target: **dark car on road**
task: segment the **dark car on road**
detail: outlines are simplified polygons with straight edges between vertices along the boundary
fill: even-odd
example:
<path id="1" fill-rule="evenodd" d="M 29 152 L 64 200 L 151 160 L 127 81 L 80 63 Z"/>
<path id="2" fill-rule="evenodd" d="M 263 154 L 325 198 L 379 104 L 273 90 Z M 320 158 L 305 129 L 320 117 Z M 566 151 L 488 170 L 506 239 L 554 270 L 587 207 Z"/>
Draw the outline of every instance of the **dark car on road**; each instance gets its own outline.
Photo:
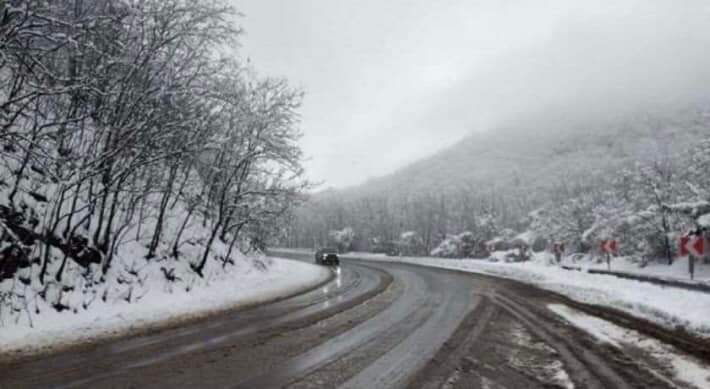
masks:
<path id="1" fill-rule="evenodd" d="M 339 261 L 338 252 L 336 249 L 328 248 L 324 248 L 317 251 L 315 255 L 315 263 L 320 265 L 335 266 L 339 266 Z"/>

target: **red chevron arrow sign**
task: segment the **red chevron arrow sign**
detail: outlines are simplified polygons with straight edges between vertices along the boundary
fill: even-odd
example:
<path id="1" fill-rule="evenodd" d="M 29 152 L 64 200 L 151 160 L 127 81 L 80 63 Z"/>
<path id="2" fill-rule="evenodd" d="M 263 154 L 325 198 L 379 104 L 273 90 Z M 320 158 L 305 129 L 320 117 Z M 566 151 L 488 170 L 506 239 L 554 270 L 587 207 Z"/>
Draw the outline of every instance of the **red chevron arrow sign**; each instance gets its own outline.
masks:
<path id="1" fill-rule="evenodd" d="M 701 236 L 684 236 L 680 238 L 680 242 L 679 246 L 680 250 L 680 255 L 683 256 L 692 255 L 696 257 L 701 257 L 705 255 L 705 239 Z"/>
<path id="2" fill-rule="evenodd" d="M 618 241 L 616 240 L 610 239 L 612 240 L 603 240 L 601 243 L 601 248 L 603 252 L 608 253 L 614 253 L 618 251 Z"/>

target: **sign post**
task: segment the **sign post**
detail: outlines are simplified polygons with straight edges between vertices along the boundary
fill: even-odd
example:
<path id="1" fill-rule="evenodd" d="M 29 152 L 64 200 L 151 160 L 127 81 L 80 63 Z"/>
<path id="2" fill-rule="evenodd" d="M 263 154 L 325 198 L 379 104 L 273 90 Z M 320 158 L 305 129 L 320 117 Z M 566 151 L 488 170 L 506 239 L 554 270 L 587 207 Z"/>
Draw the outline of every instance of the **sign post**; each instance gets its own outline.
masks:
<path id="1" fill-rule="evenodd" d="M 689 269 L 690 279 L 693 280 L 694 280 L 695 261 L 695 256 L 691 255 L 689 257 Z"/>
<path id="2" fill-rule="evenodd" d="M 560 242 L 554 242 L 552 246 L 552 250 L 555 257 L 556 262 L 558 265 L 561 264 L 561 259 L 562 255 L 564 252 L 564 244 Z"/>
<path id="3" fill-rule="evenodd" d="M 689 272 L 691 280 L 694 280 L 695 263 L 695 259 L 704 257 L 705 253 L 705 237 L 701 234 L 696 234 L 692 235 L 685 235 L 680 238 L 680 256 L 688 256 Z"/>
<path id="4" fill-rule="evenodd" d="M 688 248 L 690 253 L 689 264 L 689 269 L 691 280 L 695 279 L 694 278 L 695 262 L 696 258 L 703 258 L 705 249 L 704 241 L 704 237 L 701 235 L 696 235 L 693 240 L 689 243 Z"/>
<path id="5" fill-rule="evenodd" d="M 601 240 L 601 250 L 606 254 L 606 258 L 607 266 L 608 270 L 611 271 L 611 265 L 610 267 L 611 257 L 612 253 L 616 253 L 618 250 L 618 241 L 612 239 L 607 240 Z"/>

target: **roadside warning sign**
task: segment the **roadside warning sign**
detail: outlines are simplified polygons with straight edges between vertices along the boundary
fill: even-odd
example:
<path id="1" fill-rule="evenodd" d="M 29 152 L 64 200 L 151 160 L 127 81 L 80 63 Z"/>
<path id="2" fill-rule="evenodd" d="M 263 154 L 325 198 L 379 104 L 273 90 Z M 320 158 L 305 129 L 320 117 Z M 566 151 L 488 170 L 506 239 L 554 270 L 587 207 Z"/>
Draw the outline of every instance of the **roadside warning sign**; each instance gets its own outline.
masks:
<path id="1" fill-rule="evenodd" d="M 679 254 L 681 257 L 690 255 L 689 254 L 689 252 L 687 248 L 687 245 L 691 237 L 687 235 L 684 235 L 680 237 L 679 246 Z"/>
<path id="2" fill-rule="evenodd" d="M 603 252 L 608 253 L 616 253 L 618 250 L 618 241 L 616 240 L 611 239 L 609 240 L 603 240 L 601 243 L 601 248 Z"/>
<path id="3" fill-rule="evenodd" d="M 680 238 L 680 255 L 685 256 L 692 255 L 696 257 L 703 257 L 705 254 L 705 240 L 703 236 L 693 235 L 689 236 L 685 235 Z"/>
<path id="4" fill-rule="evenodd" d="M 680 256 L 688 256 L 688 260 L 689 272 L 691 280 L 694 279 L 695 267 L 695 260 L 704 257 L 706 248 L 705 237 L 703 234 L 687 234 L 680 237 L 679 248 L 679 252 Z"/>

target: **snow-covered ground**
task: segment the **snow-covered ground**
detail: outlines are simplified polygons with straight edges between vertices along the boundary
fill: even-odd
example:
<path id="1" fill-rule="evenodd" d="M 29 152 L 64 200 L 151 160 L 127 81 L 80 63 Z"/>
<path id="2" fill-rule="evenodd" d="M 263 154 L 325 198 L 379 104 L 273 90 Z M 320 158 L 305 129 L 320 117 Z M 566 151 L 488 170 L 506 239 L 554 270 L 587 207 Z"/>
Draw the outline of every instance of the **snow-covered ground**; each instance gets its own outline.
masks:
<path id="1" fill-rule="evenodd" d="M 73 309 L 58 311 L 44 307 L 38 302 L 42 314 L 30 312 L 23 316 L 13 316 L 13 320 L 0 323 L 0 354 L 29 354 L 71 343 L 87 342 L 94 339 L 119 335 L 229 309 L 233 309 L 262 303 L 304 291 L 328 279 L 332 275 L 329 270 L 298 261 L 277 258 L 240 256 L 233 266 L 222 267 L 216 262 L 211 262 L 211 267 L 206 269 L 204 278 L 197 277 L 194 272 L 177 270 L 176 274 L 191 278 L 172 283 L 161 276 L 145 277 L 144 283 L 136 283 L 133 297 L 119 296 L 110 297 L 105 301 L 100 297 L 92 301 L 88 309 Z M 141 274 L 155 273 L 170 264 L 155 261 L 154 269 L 142 269 Z"/>
<path id="2" fill-rule="evenodd" d="M 538 258 L 532 261 L 520 263 L 492 262 L 483 260 L 463 259 L 448 259 L 428 257 L 391 257 L 380 254 L 360 253 L 350 253 L 342 258 L 360 258 L 374 260 L 403 262 L 485 274 L 517 280 L 565 295 L 577 301 L 616 308 L 641 318 L 653 321 L 668 328 L 682 327 L 701 336 L 710 337 L 710 294 L 669 287 L 664 287 L 652 284 L 605 275 L 591 274 L 584 272 L 568 271 L 551 264 L 545 259 Z M 502 252 L 495 255 L 502 256 Z"/>
<path id="3" fill-rule="evenodd" d="M 557 355 L 557 351 L 545 343 L 535 340 L 527 330 L 518 322 L 514 322 L 512 325 L 511 341 L 519 347 L 523 349 L 533 349 L 549 356 L 553 361 L 547 361 L 543 364 L 533 363 L 529 360 L 519 360 L 517 353 L 512 353 L 509 358 L 509 363 L 513 366 L 522 370 L 531 369 L 541 382 L 550 381 L 556 387 L 567 389 L 575 389 L 574 384 L 565 368 L 564 363 L 555 357 Z"/>
<path id="4" fill-rule="evenodd" d="M 629 346 L 637 348 L 644 352 L 649 357 L 653 359 L 661 366 L 670 366 L 672 374 L 679 380 L 683 382 L 683 387 L 690 387 L 704 389 L 710 389 L 710 368 L 688 356 L 679 352 L 671 346 L 645 336 L 635 331 L 623 328 L 609 322 L 572 309 L 564 305 L 552 304 L 548 308 L 575 326 L 584 330 L 592 335 L 598 340 L 616 347 Z M 654 367 L 649 366 L 647 370 L 662 380 L 667 380 L 664 373 L 656 371 Z M 667 382 L 673 387 L 678 387 L 671 382 Z"/>
<path id="5" fill-rule="evenodd" d="M 85 192 L 72 200 L 63 201 L 66 183 L 48 179 L 44 173 L 29 169 L 22 180 L 13 202 L 9 201 L 14 185 L 0 184 L 0 240 L 0 358 L 8 355 L 29 354 L 71 343 L 79 343 L 156 327 L 222 310 L 257 304 L 302 291 L 328 279 L 332 274 L 321 268 L 297 261 L 268 258 L 250 249 L 248 239 L 228 233 L 211 241 L 215 225 L 210 210 L 195 207 L 191 191 L 200 187 L 201 178 L 195 175 L 196 183 L 183 184 L 185 192 L 172 196 L 161 219 L 158 214 L 163 192 L 150 190 L 142 197 L 140 210 L 121 203 L 117 209 L 110 239 L 97 239 L 111 244 L 102 253 L 94 235 L 99 228 L 106 235 L 106 223 L 99 223 Z M 20 158 L 0 158 L 0 183 L 15 183 Z M 52 215 L 63 215 L 56 225 L 51 225 Z"/>
<path id="6" fill-rule="evenodd" d="M 684 281 L 690 281 L 688 257 L 675 258 L 671 265 L 664 264 L 662 261 L 647 264 L 643 267 L 626 257 L 618 257 L 611 260 L 611 270 L 613 271 L 637 274 L 647 276 L 652 276 Z M 606 262 L 589 258 L 583 258 L 578 260 L 574 260 L 574 256 L 568 256 L 563 259 L 562 264 L 570 266 L 578 266 L 584 269 L 601 269 L 606 270 L 607 266 Z M 695 269 L 694 280 L 699 282 L 710 283 L 710 265 L 702 264 L 696 260 Z"/>

